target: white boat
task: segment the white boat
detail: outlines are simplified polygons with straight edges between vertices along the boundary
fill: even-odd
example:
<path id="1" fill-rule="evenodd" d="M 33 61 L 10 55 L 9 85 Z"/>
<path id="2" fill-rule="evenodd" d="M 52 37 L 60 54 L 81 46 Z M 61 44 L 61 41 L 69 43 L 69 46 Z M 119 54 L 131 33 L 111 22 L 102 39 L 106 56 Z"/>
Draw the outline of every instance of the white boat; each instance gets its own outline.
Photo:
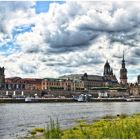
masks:
<path id="1" fill-rule="evenodd" d="M 130 98 L 126 98 L 126 101 L 130 102 L 134 100 Z"/>
<path id="2" fill-rule="evenodd" d="M 85 98 L 83 94 L 82 94 L 78 97 L 77 101 L 80 102 L 84 102 L 85 100 Z"/>
<path id="3" fill-rule="evenodd" d="M 26 103 L 28 103 L 32 102 L 32 98 L 30 97 L 26 97 L 25 100 Z"/>
<path id="4" fill-rule="evenodd" d="M 85 102 L 89 101 L 89 100 L 91 96 L 89 93 L 89 95 L 87 94 L 82 94 L 76 97 L 73 97 L 73 99 L 79 102 Z"/>

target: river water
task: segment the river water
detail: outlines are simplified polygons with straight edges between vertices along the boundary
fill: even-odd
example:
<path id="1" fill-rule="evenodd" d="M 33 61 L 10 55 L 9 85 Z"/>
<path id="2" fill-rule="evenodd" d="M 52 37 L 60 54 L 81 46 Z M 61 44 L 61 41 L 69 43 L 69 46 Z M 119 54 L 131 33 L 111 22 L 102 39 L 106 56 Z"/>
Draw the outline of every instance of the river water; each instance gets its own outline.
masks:
<path id="1" fill-rule="evenodd" d="M 96 102 L 94 103 L 33 103 L 27 104 L 29 103 L 13 104 L 0 104 L 0 138 L 6 138 L 4 139 L 13 138 L 20 138 L 24 136 L 30 130 L 35 127 L 41 127 L 46 128 L 48 123 L 50 120 L 50 118 L 54 120 L 58 119 L 62 128 L 66 128 L 71 127 L 75 124 L 76 120 L 82 119 L 87 120 L 91 120 L 98 119 L 106 115 L 115 115 L 123 113 L 131 114 L 136 112 L 140 112 L 140 102 Z"/>

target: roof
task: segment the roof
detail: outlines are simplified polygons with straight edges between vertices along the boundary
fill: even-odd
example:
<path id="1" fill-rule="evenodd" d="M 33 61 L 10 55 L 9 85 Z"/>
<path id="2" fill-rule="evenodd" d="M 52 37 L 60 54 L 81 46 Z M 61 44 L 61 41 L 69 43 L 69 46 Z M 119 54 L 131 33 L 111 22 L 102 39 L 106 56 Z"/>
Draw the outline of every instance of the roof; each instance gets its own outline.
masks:
<path id="1" fill-rule="evenodd" d="M 34 78 L 23 78 L 22 80 L 24 83 L 33 84 L 41 83 L 42 79 Z"/>
<path id="2" fill-rule="evenodd" d="M 35 78 L 23 78 L 23 80 L 32 81 L 41 81 L 43 79 Z"/>
<path id="3" fill-rule="evenodd" d="M 59 81 L 57 82 L 61 81 L 64 81 L 64 79 L 52 78 L 44 78 L 43 80 L 53 81 L 51 82 L 56 81 L 54 82 Z"/>
<path id="4" fill-rule="evenodd" d="M 8 77 L 10 78 L 5 78 L 5 82 L 8 83 L 20 83 L 21 82 L 21 78 L 19 77 Z"/>
<path id="5" fill-rule="evenodd" d="M 61 76 L 61 78 L 65 79 L 69 79 L 67 78 L 74 80 L 81 80 L 84 75 L 85 74 L 70 74 L 72 75 L 67 75 Z M 103 76 L 95 75 L 88 75 L 87 73 L 87 80 L 101 81 L 103 81 Z"/>
<path id="6" fill-rule="evenodd" d="M 72 79 L 81 79 L 81 76 L 84 74 L 70 74 L 72 75 L 67 75 L 61 76 L 58 78 L 65 79 L 69 79 L 67 78 Z"/>
<path id="7" fill-rule="evenodd" d="M 95 75 L 88 75 L 87 79 L 89 80 L 102 81 L 103 81 L 103 76 Z"/>
<path id="8" fill-rule="evenodd" d="M 19 77 L 13 77 L 9 78 L 6 78 L 5 81 L 7 83 L 25 83 L 32 84 L 41 83 L 42 79 L 32 78 L 23 78 L 23 79 Z"/>
<path id="9" fill-rule="evenodd" d="M 4 79 L 8 80 L 11 80 L 22 79 L 21 77 L 9 77 Z"/>

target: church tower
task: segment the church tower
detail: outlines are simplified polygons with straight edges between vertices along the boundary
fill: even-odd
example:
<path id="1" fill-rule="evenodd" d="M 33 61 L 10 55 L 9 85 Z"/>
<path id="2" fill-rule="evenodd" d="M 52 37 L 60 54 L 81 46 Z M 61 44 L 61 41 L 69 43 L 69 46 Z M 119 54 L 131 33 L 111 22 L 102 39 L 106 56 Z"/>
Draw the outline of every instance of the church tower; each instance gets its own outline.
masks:
<path id="1" fill-rule="evenodd" d="M 115 75 L 113 73 L 113 69 L 111 68 L 109 63 L 108 60 L 107 60 L 104 66 L 104 70 L 103 77 L 105 84 L 105 85 L 109 86 L 113 86 L 117 84 L 118 82 Z"/>
<path id="2" fill-rule="evenodd" d="M 108 61 L 109 60 L 107 60 L 104 66 L 104 74 L 102 75 L 106 76 L 110 76 L 112 72 L 112 70 Z"/>
<path id="3" fill-rule="evenodd" d="M 122 64 L 122 68 L 120 70 L 120 83 L 124 84 L 123 85 L 127 84 L 127 68 L 126 70 L 125 66 L 124 53 L 123 51 L 123 57 Z"/>
<path id="4" fill-rule="evenodd" d="M 136 80 L 138 80 L 138 84 L 140 84 L 140 75 L 138 75 L 138 79 Z"/>
<path id="5" fill-rule="evenodd" d="M 5 76 L 4 72 L 5 68 L 4 67 L 0 67 L 0 88 L 3 88 L 5 83 Z"/>

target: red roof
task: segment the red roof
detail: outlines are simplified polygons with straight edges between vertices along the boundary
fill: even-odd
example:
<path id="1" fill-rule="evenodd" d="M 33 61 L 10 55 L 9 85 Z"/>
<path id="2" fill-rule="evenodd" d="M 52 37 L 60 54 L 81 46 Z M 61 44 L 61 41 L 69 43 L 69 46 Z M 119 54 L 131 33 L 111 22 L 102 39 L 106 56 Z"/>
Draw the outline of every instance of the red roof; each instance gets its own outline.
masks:
<path id="1" fill-rule="evenodd" d="M 10 84 L 15 83 L 22 83 L 33 84 L 37 84 L 41 83 L 42 79 L 32 78 L 23 78 L 23 79 L 19 77 L 12 77 L 10 78 L 5 78 L 5 83 L 12 83 Z"/>

